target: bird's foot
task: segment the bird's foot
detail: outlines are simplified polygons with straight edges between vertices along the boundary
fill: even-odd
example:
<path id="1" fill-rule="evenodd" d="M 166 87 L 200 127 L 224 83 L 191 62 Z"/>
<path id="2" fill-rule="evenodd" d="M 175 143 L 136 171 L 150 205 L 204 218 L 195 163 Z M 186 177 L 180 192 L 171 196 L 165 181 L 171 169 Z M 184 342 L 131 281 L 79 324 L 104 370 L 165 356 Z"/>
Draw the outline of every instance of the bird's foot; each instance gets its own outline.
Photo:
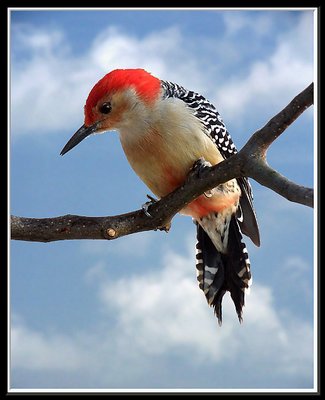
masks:
<path id="1" fill-rule="evenodd" d="M 200 179 L 206 170 L 212 166 L 212 164 L 204 159 L 205 158 L 201 157 L 194 163 L 190 172 L 196 174 Z M 209 191 L 204 192 L 204 196 L 208 198 L 212 197 L 213 195 L 213 190 L 209 190 Z"/>
<path id="2" fill-rule="evenodd" d="M 199 176 L 197 177 L 201 177 L 204 171 L 212 166 L 212 164 L 204 159 L 205 158 L 201 157 L 194 163 L 191 169 L 191 172 L 196 174 Z"/>
<path id="3" fill-rule="evenodd" d="M 147 194 L 147 196 L 150 201 L 149 201 L 142 205 L 142 210 L 144 211 L 145 215 L 149 217 L 149 218 L 153 218 L 149 211 L 148 212 L 149 207 L 158 202 L 158 200 L 151 196 Z M 171 221 L 169 221 L 169 222 L 162 226 L 158 226 L 155 230 L 166 231 L 164 232 L 168 233 L 171 227 Z"/>
<path id="4" fill-rule="evenodd" d="M 155 204 L 158 200 L 151 196 L 147 194 L 147 196 L 150 201 L 149 201 L 142 205 L 142 210 L 144 211 L 145 215 L 151 218 L 152 218 L 152 216 L 149 212 L 148 210 L 151 205 Z"/>

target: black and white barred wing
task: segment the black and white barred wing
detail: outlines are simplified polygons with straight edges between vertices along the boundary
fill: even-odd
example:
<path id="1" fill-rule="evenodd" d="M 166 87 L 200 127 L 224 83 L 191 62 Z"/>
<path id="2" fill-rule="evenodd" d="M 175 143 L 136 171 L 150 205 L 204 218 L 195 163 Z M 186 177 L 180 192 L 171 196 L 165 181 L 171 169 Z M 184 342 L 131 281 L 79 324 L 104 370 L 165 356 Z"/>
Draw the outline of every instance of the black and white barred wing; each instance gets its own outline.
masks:
<path id="1" fill-rule="evenodd" d="M 247 178 L 237 178 L 241 191 L 241 196 L 238 209 L 235 215 L 224 214 L 224 221 L 219 220 L 223 217 L 222 213 L 207 216 L 208 221 L 196 220 L 197 229 L 196 261 L 197 276 L 199 287 L 203 290 L 209 305 L 213 306 L 220 325 L 222 322 L 222 299 L 225 293 L 229 291 L 234 302 L 239 319 L 242 320 L 242 309 L 244 302 L 245 291 L 249 286 L 251 280 L 250 263 L 247 250 L 243 241 L 242 233 L 250 237 L 257 246 L 260 242 L 258 226 L 252 202 L 253 198 L 250 185 Z M 180 86 L 169 82 L 162 82 L 165 97 L 176 97 L 184 101 L 191 109 L 203 126 L 202 130 L 214 143 L 222 156 L 226 159 L 237 152 L 236 148 L 219 114 L 213 105 L 201 95 L 187 90 Z M 213 239 L 216 235 L 221 238 L 222 242 L 227 243 L 227 250 L 217 245 Z"/>
<path id="2" fill-rule="evenodd" d="M 203 96 L 192 91 L 187 90 L 181 86 L 167 81 L 162 81 L 162 87 L 164 91 L 164 97 L 176 97 L 182 100 L 193 110 L 194 114 L 200 121 L 203 125 L 205 134 L 214 142 L 222 156 L 226 159 L 238 152 L 227 129 L 220 115 L 214 106 Z M 253 199 L 251 187 L 247 177 L 236 178 L 241 190 L 240 206 L 238 212 L 238 223 L 243 233 L 251 239 L 255 245 L 260 246 L 260 239 L 258 226 L 256 216 L 253 205 Z"/>

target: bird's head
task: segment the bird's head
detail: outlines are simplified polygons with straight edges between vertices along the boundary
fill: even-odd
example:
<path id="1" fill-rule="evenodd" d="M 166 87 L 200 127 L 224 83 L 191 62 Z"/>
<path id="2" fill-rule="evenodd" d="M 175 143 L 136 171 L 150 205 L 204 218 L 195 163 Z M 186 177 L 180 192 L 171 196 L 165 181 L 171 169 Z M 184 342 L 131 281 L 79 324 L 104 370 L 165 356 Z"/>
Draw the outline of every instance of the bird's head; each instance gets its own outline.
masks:
<path id="1" fill-rule="evenodd" d="M 78 131 L 74 134 L 61 151 L 61 155 L 63 155 L 73 148 L 89 135 L 106 131 L 118 129 L 128 124 L 132 123 L 132 117 L 138 115 L 141 109 L 152 107 L 160 92 L 160 80 L 149 73 L 142 69 L 117 69 L 107 74 L 95 84 L 89 94 L 84 107 L 84 112 L 85 118 L 84 123 Z"/>

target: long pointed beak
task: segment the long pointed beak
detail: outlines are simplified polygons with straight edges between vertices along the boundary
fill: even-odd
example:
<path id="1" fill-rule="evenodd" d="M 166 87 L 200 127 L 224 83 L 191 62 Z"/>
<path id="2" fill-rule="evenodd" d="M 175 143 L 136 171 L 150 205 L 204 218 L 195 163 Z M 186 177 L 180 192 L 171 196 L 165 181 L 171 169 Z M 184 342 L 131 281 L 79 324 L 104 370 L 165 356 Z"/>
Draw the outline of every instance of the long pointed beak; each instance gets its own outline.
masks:
<path id="1" fill-rule="evenodd" d="M 70 139 L 66 144 L 62 150 L 60 154 L 61 155 L 63 155 L 69 151 L 77 145 L 83 140 L 90 135 L 94 133 L 96 133 L 95 132 L 97 128 L 98 124 L 97 122 L 92 125 L 88 126 L 88 127 L 84 125 L 79 128 L 78 130 Z"/>

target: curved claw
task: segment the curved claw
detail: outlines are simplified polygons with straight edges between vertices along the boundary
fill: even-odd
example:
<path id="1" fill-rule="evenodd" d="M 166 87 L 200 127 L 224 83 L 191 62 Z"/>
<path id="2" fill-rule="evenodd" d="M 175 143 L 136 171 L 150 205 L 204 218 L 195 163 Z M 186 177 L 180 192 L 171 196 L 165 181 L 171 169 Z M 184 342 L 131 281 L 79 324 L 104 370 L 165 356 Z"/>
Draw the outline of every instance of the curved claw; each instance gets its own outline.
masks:
<path id="1" fill-rule="evenodd" d="M 151 218 L 152 218 L 152 216 L 148 211 L 148 209 L 152 203 L 153 202 L 146 202 L 146 203 L 142 205 L 142 210 L 144 211 L 145 215 Z"/>
<path id="2" fill-rule="evenodd" d="M 191 170 L 194 174 L 195 172 L 199 178 L 200 178 L 202 174 L 206 169 L 211 167 L 212 165 L 211 163 L 207 161 L 202 157 L 201 156 L 193 165 Z M 204 196 L 207 198 L 211 198 L 213 195 L 213 191 L 211 190 L 204 192 Z"/>
<path id="3" fill-rule="evenodd" d="M 208 168 L 212 166 L 212 164 L 204 159 L 205 158 L 201 157 L 194 163 L 191 169 L 192 172 L 197 173 L 199 177 L 203 172 L 204 171 Z"/>
<path id="4" fill-rule="evenodd" d="M 158 200 L 153 197 L 147 194 L 147 196 L 150 201 L 149 201 L 142 205 L 142 210 L 144 211 L 145 215 L 151 218 L 152 218 L 152 215 L 150 214 L 148 210 L 150 206 L 157 202 L 157 201 Z"/>

